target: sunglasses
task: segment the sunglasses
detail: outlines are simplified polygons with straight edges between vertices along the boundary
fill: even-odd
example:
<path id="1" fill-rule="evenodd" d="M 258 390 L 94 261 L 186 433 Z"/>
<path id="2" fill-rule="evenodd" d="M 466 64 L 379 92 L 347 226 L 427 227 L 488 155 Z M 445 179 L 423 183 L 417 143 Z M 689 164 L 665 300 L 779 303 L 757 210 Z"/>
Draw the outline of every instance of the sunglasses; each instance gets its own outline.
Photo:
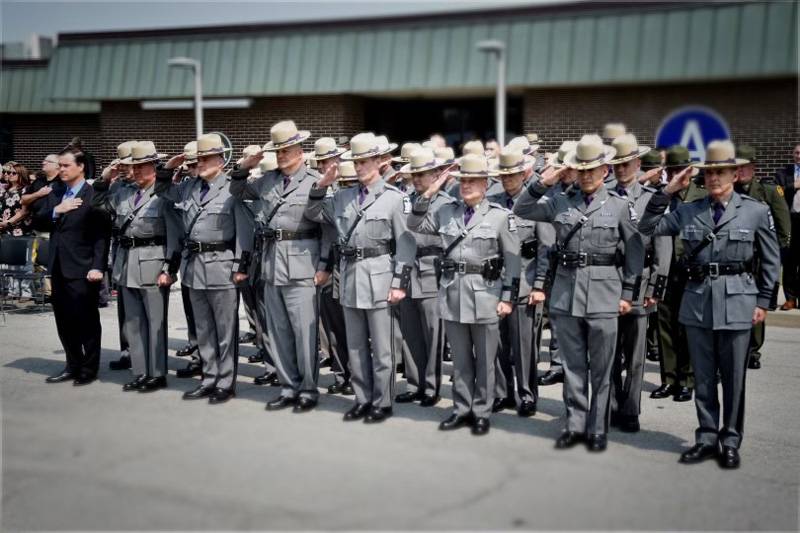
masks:
<path id="1" fill-rule="evenodd" d="M 5 175 L 17 175 L 17 172 L 15 171 L 4 170 L 3 173 Z"/>

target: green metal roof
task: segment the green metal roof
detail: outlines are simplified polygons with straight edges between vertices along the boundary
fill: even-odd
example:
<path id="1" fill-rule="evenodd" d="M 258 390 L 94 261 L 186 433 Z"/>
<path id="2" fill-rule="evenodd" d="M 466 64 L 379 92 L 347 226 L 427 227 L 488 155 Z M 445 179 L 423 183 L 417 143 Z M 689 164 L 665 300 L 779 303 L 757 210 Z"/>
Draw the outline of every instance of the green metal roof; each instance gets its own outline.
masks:
<path id="1" fill-rule="evenodd" d="M 71 113 L 96 113 L 100 111 L 100 103 L 80 101 L 51 100 L 48 83 L 47 64 L 40 62 L 18 62 L 12 66 L 10 62 L 4 64 L 0 72 L 0 113 L 52 113 L 56 114 Z"/>
<path id="2" fill-rule="evenodd" d="M 348 93 L 371 94 L 447 93 L 491 90 L 496 74 L 491 59 L 475 50 L 475 42 L 489 37 L 506 41 L 508 52 L 508 83 L 511 88 L 696 81 L 797 75 L 797 2 L 754 2 L 726 4 L 583 4 L 470 14 L 312 24 L 244 26 L 186 30 L 63 35 L 50 64 L 48 85 L 56 98 L 106 100 L 190 97 L 193 91 L 189 71 L 166 67 L 168 57 L 187 56 L 203 61 L 205 97 Z"/>

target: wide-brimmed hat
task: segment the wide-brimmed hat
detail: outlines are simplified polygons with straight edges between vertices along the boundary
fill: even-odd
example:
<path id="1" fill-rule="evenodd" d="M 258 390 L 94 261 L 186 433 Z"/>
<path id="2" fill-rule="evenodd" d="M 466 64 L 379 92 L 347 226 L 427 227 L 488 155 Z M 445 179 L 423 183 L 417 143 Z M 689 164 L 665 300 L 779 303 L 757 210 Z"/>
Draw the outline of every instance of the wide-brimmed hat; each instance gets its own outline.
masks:
<path id="1" fill-rule="evenodd" d="M 258 165 L 263 174 L 264 173 L 277 169 L 278 167 L 276 154 L 273 152 L 264 152 L 263 156 Z"/>
<path id="2" fill-rule="evenodd" d="M 462 150 L 462 157 L 468 154 L 472 154 L 476 155 L 485 156 L 485 149 L 483 143 L 479 140 L 472 140 L 464 144 Z"/>
<path id="3" fill-rule="evenodd" d="M 121 164 L 130 165 L 138 165 L 152 162 L 160 160 L 164 155 L 158 153 L 153 142 L 151 141 L 138 141 L 130 147 L 130 155 L 120 161 Z"/>
<path id="4" fill-rule="evenodd" d="M 314 148 L 314 152 L 312 153 L 310 158 L 318 161 L 340 156 L 347 150 L 336 145 L 336 140 L 331 137 L 321 137 L 315 141 Z"/>
<path id="5" fill-rule="evenodd" d="M 635 135 L 626 133 L 614 139 L 611 146 L 616 150 L 616 156 L 610 162 L 610 164 L 620 164 L 640 157 L 650 151 L 650 147 L 639 145 Z"/>
<path id="6" fill-rule="evenodd" d="M 674 145 L 669 147 L 666 151 L 664 164 L 665 168 L 678 167 L 685 167 L 690 165 L 693 163 L 688 148 L 681 145 Z"/>
<path id="7" fill-rule="evenodd" d="M 434 149 L 434 153 L 435 157 L 443 160 L 444 164 L 450 165 L 456 162 L 455 154 L 453 148 L 445 146 L 447 147 L 440 147 Z"/>
<path id="8" fill-rule="evenodd" d="M 565 165 L 576 170 L 589 170 L 607 164 L 614 158 L 616 151 L 613 147 L 608 146 L 598 141 L 597 136 L 583 136 L 574 149 L 565 156 L 564 161 Z"/>
<path id="9" fill-rule="evenodd" d="M 117 158 L 113 160 L 109 165 L 127 164 L 122 161 L 130 157 L 132 147 L 139 141 L 125 141 L 117 146 Z"/>
<path id="10" fill-rule="evenodd" d="M 529 144 L 536 147 L 537 150 L 541 143 L 538 133 L 533 132 L 525 135 L 526 139 L 528 140 Z"/>
<path id="11" fill-rule="evenodd" d="M 225 145 L 220 135 L 213 133 L 205 134 L 199 137 L 197 141 L 197 154 L 198 158 L 203 156 L 214 155 L 222 155 L 226 152 L 230 151 L 231 149 Z"/>
<path id="12" fill-rule="evenodd" d="M 608 123 L 604 125 L 602 134 L 602 138 L 603 142 L 611 143 L 614 139 L 627 133 L 626 126 L 621 123 Z"/>
<path id="13" fill-rule="evenodd" d="M 412 174 L 419 173 L 438 168 L 444 166 L 446 163 L 441 159 L 436 158 L 434 151 L 428 148 L 420 148 L 411 154 L 409 162 L 398 171 L 403 174 Z"/>
<path id="14" fill-rule="evenodd" d="M 533 152 L 538 149 L 538 145 L 534 146 L 531 145 L 527 137 L 523 136 L 519 136 L 512 139 L 507 143 L 506 147 L 511 149 L 521 151 L 525 155 L 529 155 Z"/>
<path id="15" fill-rule="evenodd" d="M 349 160 L 345 161 L 338 162 L 338 176 L 337 180 L 341 182 L 350 182 L 358 180 L 358 176 L 355 170 L 355 167 L 353 162 Z"/>
<path id="16" fill-rule="evenodd" d="M 497 160 L 497 166 L 496 173 L 500 176 L 505 176 L 519 173 L 527 170 L 533 166 L 534 162 L 533 158 L 528 156 L 516 148 L 507 146 L 501 152 Z"/>
<path id="17" fill-rule="evenodd" d="M 241 163 L 245 158 L 255 155 L 262 151 L 261 147 L 257 145 L 248 145 L 243 149 L 242 153 L 242 157 L 237 161 L 237 165 Z"/>
<path id="18" fill-rule="evenodd" d="M 184 146 L 183 150 L 184 160 L 184 164 L 193 164 L 197 163 L 197 141 L 191 141 Z"/>
<path id="19" fill-rule="evenodd" d="M 662 166 L 661 164 L 662 162 L 661 152 L 652 148 L 650 151 L 649 151 L 640 158 L 641 162 L 641 170 L 645 171 Z"/>
<path id="20" fill-rule="evenodd" d="M 277 123 L 270 128 L 270 141 L 263 146 L 264 151 L 274 151 L 303 142 L 311 136 L 310 131 L 304 130 L 298 130 L 296 125 L 293 120 L 285 120 Z"/>
<path id="21" fill-rule="evenodd" d="M 405 164 L 409 162 L 412 154 L 423 147 L 420 143 L 410 142 L 402 144 L 399 156 L 393 157 L 392 161 L 396 163 L 400 163 Z"/>
<path id="22" fill-rule="evenodd" d="M 695 167 L 702 169 L 736 167 L 741 166 L 749 163 L 748 159 L 736 158 L 736 152 L 734 144 L 728 140 L 718 140 L 710 142 L 706 148 L 705 160 L 701 163 L 694 163 Z"/>
<path id="23" fill-rule="evenodd" d="M 564 160 L 568 153 L 576 149 L 577 141 L 571 140 L 567 140 L 563 141 L 553 159 L 551 163 L 553 167 L 558 168 L 565 166 Z"/>
<path id="24" fill-rule="evenodd" d="M 751 163 L 757 163 L 757 158 L 756 149 L 752 146 L 748 145 L 736 145 L 736 157 L 747 160 Z"/>
<path id="25" fill-rule="evenodd" d="M 351 138 L 350 143 L 350 150 L 346 151 L 342 156 L 342 160 L 359 160 L 378 156 L 383 154 L 382 148 L 387 148 L 380 146 L 375 135 L 369 131 L 364 133 L 360 133 Z"/>
<path id="26" fill-rule="evenodd" d="M 459 162 L 459 170 L 451 172 L 452 176 L 458 179 L 483 178 L 488 178 L 495 174 L 490 170 L 488 160 L 485 156 L 472 153 L 468 153 L 461 158 Z"/>
<path id="27" fill-rule="evenodd" d="M 380 135 L 375 137 L 377 143 L 380 149 L 382 155 L 388 154 L 396 150 L 398 146 L 397 143 L 391 143 L 385 135 Z"/>

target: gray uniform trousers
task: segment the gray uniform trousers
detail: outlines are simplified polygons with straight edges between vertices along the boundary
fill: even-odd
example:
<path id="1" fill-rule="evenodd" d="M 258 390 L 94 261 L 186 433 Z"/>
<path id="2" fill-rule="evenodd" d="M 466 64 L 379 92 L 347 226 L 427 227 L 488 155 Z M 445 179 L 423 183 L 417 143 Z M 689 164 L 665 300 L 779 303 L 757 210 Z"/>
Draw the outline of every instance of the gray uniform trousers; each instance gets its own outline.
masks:
<path id="1" fill-rule="evenodd" d="M 612 369 L 612 382 L 611 411 L 627 416 L 638 416 L 640 412 L 641 394 L 645 362 L 646 344 L 649 314 L 636 314 L 632 312 L 618 317 L 618 336 L 616 346 L 616 352 Z M 623 379 L 623 369 L 626 374 Z"/>
<path id="2" fill-rule="evenodd" d="M 409 349 L 409 357 L 404 356 L 405 364 L 405 373 L 408 384 L 407 388 L 408 392 L 432 395 L 438 395 L 441 383 L 442 369 L 441 357 L 442 333 L 441 323 L 438 310 L 439 299 L 435 296 L 430 298 L 406 298 L 399 303 L 401 316 L 400 323 L 403 337 Z"/>
<path id="3" fill-rule="evenodd" d="M 253 294 L 256 296 L 255 302 L 256 316 L 256 345 L 259 349 L 264 351 L 264 363 L 266 372 L 277 372 L 273 354 L 275 351 L 271 343 L 268 333 L 268 312 L 265 297 L 257 297 L 265 294 L 265 282 L 259 278 L 255 283 Z"/>
<path id="4" fill-rule="evenodd" d="M 716 330 L 687 325 L 686 329 L 689 342 L 689 352 L 696 379 L 695 402 L 699 426 L 695 433 L 696 442 L 705 444 L 716 445 L 718 441 L 724 446 L 740 447 L 743 435 L 745 400 L 745 381 L 751 330 Z M 720 407 L 716 380 L 718 368 L 723 391 L 723 403 L 722 426 L 719 430 Z"/>
<path id="5" fill-rule="evenodd" d="M 560 352 L 558 338 L 556 332 L 556 327 L 553 321 L 550 319 L 550 327 L 551 337 L 548 345 L 548 349 L 550 358 L 550 369 L 557 372 L 563 371 L 563 365 Z"/>
<path id="6" fill-rule="evenodd" d="M 607 433 L 610 395 L 610 375 L 612 367 L 617 334 L 617 318 L 574 317 L 560 314 L 551 314 L 551 318 L 562 333 L 559 339 L 562 352 L 564 379 L 563 395 L 567 413 L 567 431 L 599 435 Z M 591 397 L 588 395 L 591 383 Z"/>
<path id="7" fill-rule="evenodd" d="M 500 344 L 497 354 L 496 371 L 498 375 L 495 396 L 499 398 L 513 397 L 516 377 L 516 391 L 520 401 L 536 401 L 538 397 L 538 386 L 535 362 L 539 359 L 539 343 L 541 332 L 543 303 L 536 306 L 529 306 L 525 303 L 516 304 L 511 314 L 500 320 L 499 327 L 499 334 Z"/>
<path id="8" fill-rule="evenodd" d="M 265 286 L 265 299 L 268 310 L 267 321 L 270 340 L 275 350 L 275 362 L 281 387 L 281 396 L 290 398 L 303 397 L 314 399 L 318 397 L 317 383 L 319 372 L 319 360 L 317 347 L 318 327 L 318 301 L 315 286 L 287 285 L 278 286 L 268 283 Z"/>
<path id="9" fill-rule="evenodd" d="M 459 416 L 471 414 L 477 418 L 487 418 L 491 415 L 496 384 L 495 371 L 495 361 L 499 340 L 499 329 L 498 322 L 488 323 L 462 323 L 445 320 L 444 325 L 453 353 L 453 397 L 455 414 Z"/>
<path id="10" fill-rule="evenodd" d="M 125 306 L 125 320 L 124 327 L 130 348 L 132 371 L 134 375 L 146 375 L 152 377 L 158 377 L 165 376 L 167 372 L 167 317 L 169 289 L 156 287 L 144 289 L 136 288 L 120 287 L 121 299 Z"/>
<path id="11" fill-rule="evenodd" d="M 203 373 L 202 386 L 224 389 L 234 389 L 238 363 L 238 304 L 239 300 L 238 289 L 234 288 L 211 289 L 207 290 L 190 288 L 189 293 L 192 307 L 196 321 L 198 343 Z"/>
<path id="12" fill-rule="evenodd" d="M 332 284 L 321 289 L 319 302 L 321 323 L 328 340 L 329 354 L 333 359 L 332 371 L 334 375 L 335 382 L 339 384 L 349 382 L 351 377 L 343 309 L 338 300 L 334 296 L 334 290 Z"/>
<path id="13" fill-rule="evenodd" d="M 399 327 L 393 319 L 392 306 L 373 309 L 361 309 L 343 306 L 351 371 L 352 375 L 351 381 L 358 404 L 370 404 L 374 407 L 386 408 L 392 406 L 395 383 L 395 332 Z"/>

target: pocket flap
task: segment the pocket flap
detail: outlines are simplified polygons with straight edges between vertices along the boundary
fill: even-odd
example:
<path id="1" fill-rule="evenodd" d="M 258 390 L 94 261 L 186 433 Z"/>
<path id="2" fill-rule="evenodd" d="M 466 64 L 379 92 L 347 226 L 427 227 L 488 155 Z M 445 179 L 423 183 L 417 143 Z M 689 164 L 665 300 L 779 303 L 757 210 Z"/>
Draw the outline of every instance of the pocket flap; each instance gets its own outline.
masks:
<path id="1" fill-rule="evenodd" d="M 731 229 L 729 232 L 729 240 L 736 241 L 754 241 L 754 233 L 748 229 Z"/>

